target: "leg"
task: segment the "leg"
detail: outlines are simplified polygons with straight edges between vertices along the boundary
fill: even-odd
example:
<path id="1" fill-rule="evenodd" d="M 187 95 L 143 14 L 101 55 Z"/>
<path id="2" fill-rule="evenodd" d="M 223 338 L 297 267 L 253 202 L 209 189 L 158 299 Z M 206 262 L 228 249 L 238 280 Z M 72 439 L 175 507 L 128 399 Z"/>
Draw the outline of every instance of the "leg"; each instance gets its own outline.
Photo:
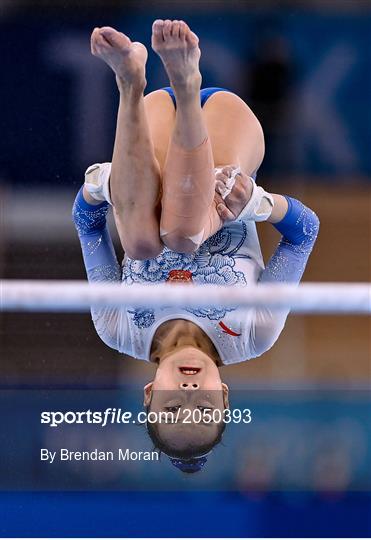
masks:
<path id="1" fill-rule="evenodd" d="M 203 110 L 208 131 L 212 146 L 215 164 L 219 166 L 234 164 L 240 166 L 242 171 L 250 176 L 259 168 L 264 156 L 264 137 L 262 128 L 257 118 L 245 102 L 233 93 L 220 91 L 212 95 L 205 103 Z"/>
<path id="2" fill-rule="evenodd" d="M 233 202 L 232 207 L 233 212 L 222 213 L 218 207 L 218 212 L 222 219 L 228 221 L 235 219 L 233 215 L 238 215 L 248 200 L 248 190 L 251 186 L 248 177 L 253 175 L 260 165 L 264 156 L 264 139 L 262 127 L 252 111 L 243 100 L 233 93 L 228 91 L 218 90 L 210 95 L 210 89 L 201 90 L 203 107 L 202 111 L 211 143 L 214 161 L 218 167 L 227 166 L 229 170 L 231 164 L 239 165 L 244 174 L 237 176 L 235 190 L 241 188 L 240 199 Z M 162 89 L 148 94 L 145 98 L 146 112 L 155 149 L 156 158 L 159 163 L 161 172 L 165 167 L 166 158 L 175 123 L 175 109 L 173 101 L 170 97 L 168 92 Z M 216 194 L 217 202 L 222 200 Z M 226 181 L 228 177 L 226 176 L 221 181 Z"/>
<path id="3" fill-rule="evenodd" d="M 244 173 L 251 176 L 259 167 L 264 157 L 264 136 L 261 124 L 253 112 L 243 100 L 234 93 L 226 91 L 217 91 L 209 97 L 203 107 L 202 112 L 211 144 L 215 166 L 220 167 L 233 164 L 239 165 Z M 174 128 L 176 114 L 173 102 L 167 91 L 160 89 L 146 95 L 144 101 L 152 140 L 154 144 L 156 158 L 160 166 L 160 171 L 164 170 L 169 145 Z"/>
<path id="4" fill-rule="evenodd" d="M 145 83 L 145 66 L 147 51 L 142 44 L 132 43 L 128 37 L 108 27 L 95 29 L 92 36 L 92 52 L 103 59 L 115 72 L 120 95 L 120 100 L 110 182 L 111 196 L 116 224 L 123 248 L 129 257 L 136 259 L 147 259 L 157 256 L 164 248 L 159 236 L 160 171 L 155 156 L 146 115 L 143 94 Z"/>
<path id="5" fill-rule="evenodd" d="M 174 125 L 170 140 L 163 172 L 163 184 L 162 211 L 160 227 L 162 241 L 172 250 L 183 252 L 194 252 L 202 242 L 221 227 L 222 222 L 213 205 L 215 190 L 214 161 L 204 116 L 201 108 L 199 94 L 201 82 L 201 76 L 198 67 L 200 55 L 197 37 L 183 21 L 156 21 L 153 26 L 152 46 L 162 59 L 176 97 L 177 105 Z"/>
<path id="6" fill-rule="evenodd" d="M 148 121 L 151 139 L 153 141 L 155 156 L 160 168 L 161 174 L 161 178 L 165 165 L 167 152 L 171 135 L 173 130 L 175 119 L 175 109 L 172 100 L 169 95 L 168 92 L 160 89 L 146 95 L 144 99 L 146 114 Z"/>

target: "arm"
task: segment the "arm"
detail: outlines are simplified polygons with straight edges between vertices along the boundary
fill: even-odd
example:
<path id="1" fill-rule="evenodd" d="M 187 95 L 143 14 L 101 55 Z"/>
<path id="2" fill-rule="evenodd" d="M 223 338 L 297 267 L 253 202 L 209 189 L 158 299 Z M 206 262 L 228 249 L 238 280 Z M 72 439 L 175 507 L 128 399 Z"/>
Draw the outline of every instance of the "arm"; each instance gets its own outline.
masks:
<path id="1" fill-rule="evenodd" d="M 225 223 L 236 219 L 260 221 L 269 221 L 282 235 L 281 240 L 266 268 L 260 276 L 260 283 L 284 282 L 299 283 L 305 269 L 310 254 L 317 237 L 320 222 L 314 212 L 295 199 L 265 192 L 261 187 L 256 187 L 255 181 L 243 173 L 237 173 L 230 189 L 226 191 L 227 183 L 236 171 L 236 166 L 225 166 L 216 177 L 216 192 L 215 199 L 218 213 Z M 272 310 L 268 308 L 261 308 L 256 310 L 247 345 L 247 354 L 250 358 L 261 355 L 271 347 L 277 339 L 283 329 L 289 310 Z M 226 195 L 223 200 L 220 194 Z"/>
<path id="2" fill-rule="evenodd" d="M 98 204 L 90 198 L 90 203 L 85 200 L 82 187 L 78 193 L 74 202 L 72 213 L 73 220 L 80 240 L 86 272 L 89 282 L 121 281 L 121 270 L 116 257 L 106 221 L 106 216 L 110 205 L 106 202 Z M 118 308 L 96 308 L 92 306 L 91 310 L 93 322 L 98 334 L 107 345 L 115 349 L 119 349 L 119 342 L 118 338 L 120 314 Z"/>
<path id="3" fill-rule="evenodd" d="M 319 226 L 319 220 L 315 213 L 296 199 L 286 196 L 274 195 L 276 212 L 270 219 L 274 226 L 282 235 L 280 242 L 260 277 L 259 283 L 299 283 L 301 279 L 318 234 Z M 269 349 L 275 342 L 283 329 L 289 310 L 272 310 L 267 307 L 256 309 L 255 320 L 250 333 L 250 341 L 251 357 L 259 356 Z M 284 217 L 275 223 L 280 216 L 280 212 Z M 287 204 L 287 211 L 283 210 Z M 276 197 L 278 202 L 276 208 Z"/>

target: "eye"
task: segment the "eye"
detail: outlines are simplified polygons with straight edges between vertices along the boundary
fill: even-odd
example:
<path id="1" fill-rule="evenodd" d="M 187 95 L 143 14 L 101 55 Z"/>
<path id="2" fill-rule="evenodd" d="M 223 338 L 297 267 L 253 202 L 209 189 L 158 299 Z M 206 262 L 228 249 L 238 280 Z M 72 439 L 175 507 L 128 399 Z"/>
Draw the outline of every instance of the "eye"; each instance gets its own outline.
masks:
<path id="1" fill-rule="evenodd" d="M 171 412 L 175 413 L 180 407 L 180 405 L 177 405 L 173 406 L 165 407 L 165 409 L 167 412 Z"/>
<path id="2" fill-rule="evenodd" d="M 212 407 L 208 406 L 198 406 L 197 408 L 202 411 L 212 411 L 213 409 Z"/>

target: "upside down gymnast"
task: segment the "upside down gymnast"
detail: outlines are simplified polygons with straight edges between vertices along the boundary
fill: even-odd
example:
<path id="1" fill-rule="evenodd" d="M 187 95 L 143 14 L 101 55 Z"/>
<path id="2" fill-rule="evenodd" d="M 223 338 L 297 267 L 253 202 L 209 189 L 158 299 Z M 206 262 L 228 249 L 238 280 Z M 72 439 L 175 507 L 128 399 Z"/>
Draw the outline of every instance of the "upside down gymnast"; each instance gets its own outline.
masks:
<path id="1" fill-rule="evenodd" d="M 144 96 L 147 49 L 111 27 L 94 28 L 91 38 L 91 53 L 104 60 L 115 73 L 120 99 L 112 163 L 94 164 L 87 169 L 84 184 L 77 195 L 73 208 L 73 217 L 80 241 L 89 282 L 121 281 L 125 284 L 186 281 L 198 284 L 243 285 L 274 282 L 299 283 L 318 233 L 319 221 L 314 212 L 292 197 L 268 193 L 254 181 L 264 155 L 264 140 L 261 125 L 251 110 L 234 92 L 220 88 L 201 88 L 199 39 L 184 21 L 155 20 L 152 30 L 152 48 L 161 58 L 171 85 Z M 144 387 L 144 406 L 151 411 L 180 411 L 183 407 L 221 409 L 228 408 L 228 388 L 221 380 L 218 367 L 244 361 L 262 354 L 273 345 L 284 327 L 289 310 L 272 311 L 268 308 L 244 309 L 234 305 L 227 309 L 133 308 L 92 308 L 92 317 L 97 333 L 107 345 L 134 358 L 154 362 L 157 366 L 155 379 Z M 225 423 L 207 424 L 147 424 L 149 434 L 156 447 L 167 455 L 175 466 L 187 473 L 197 472 L 203 467 L 212 448 L 221 440 Z M 255 221 L 268 221 L 282 234 L 281 240 L 266 266 L 263 261 L 256 229 Z M 118 263 L 106 222 L 110 206 L 125 255 L 122 265 Z"/>

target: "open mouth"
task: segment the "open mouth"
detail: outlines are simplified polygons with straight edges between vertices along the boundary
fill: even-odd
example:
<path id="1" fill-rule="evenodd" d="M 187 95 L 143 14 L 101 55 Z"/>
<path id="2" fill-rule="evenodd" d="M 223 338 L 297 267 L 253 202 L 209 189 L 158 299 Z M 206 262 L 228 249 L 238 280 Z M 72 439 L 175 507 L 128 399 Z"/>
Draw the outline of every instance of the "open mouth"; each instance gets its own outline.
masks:
<path id="1" fill-rule="evenodd" d="M 191 367 L 185 366 L 181 366 L 183 367 L 179 367 L 180 372 L 184 375 L 194 375 L 198 374 L 201 370 L 201 368 Z"/>

